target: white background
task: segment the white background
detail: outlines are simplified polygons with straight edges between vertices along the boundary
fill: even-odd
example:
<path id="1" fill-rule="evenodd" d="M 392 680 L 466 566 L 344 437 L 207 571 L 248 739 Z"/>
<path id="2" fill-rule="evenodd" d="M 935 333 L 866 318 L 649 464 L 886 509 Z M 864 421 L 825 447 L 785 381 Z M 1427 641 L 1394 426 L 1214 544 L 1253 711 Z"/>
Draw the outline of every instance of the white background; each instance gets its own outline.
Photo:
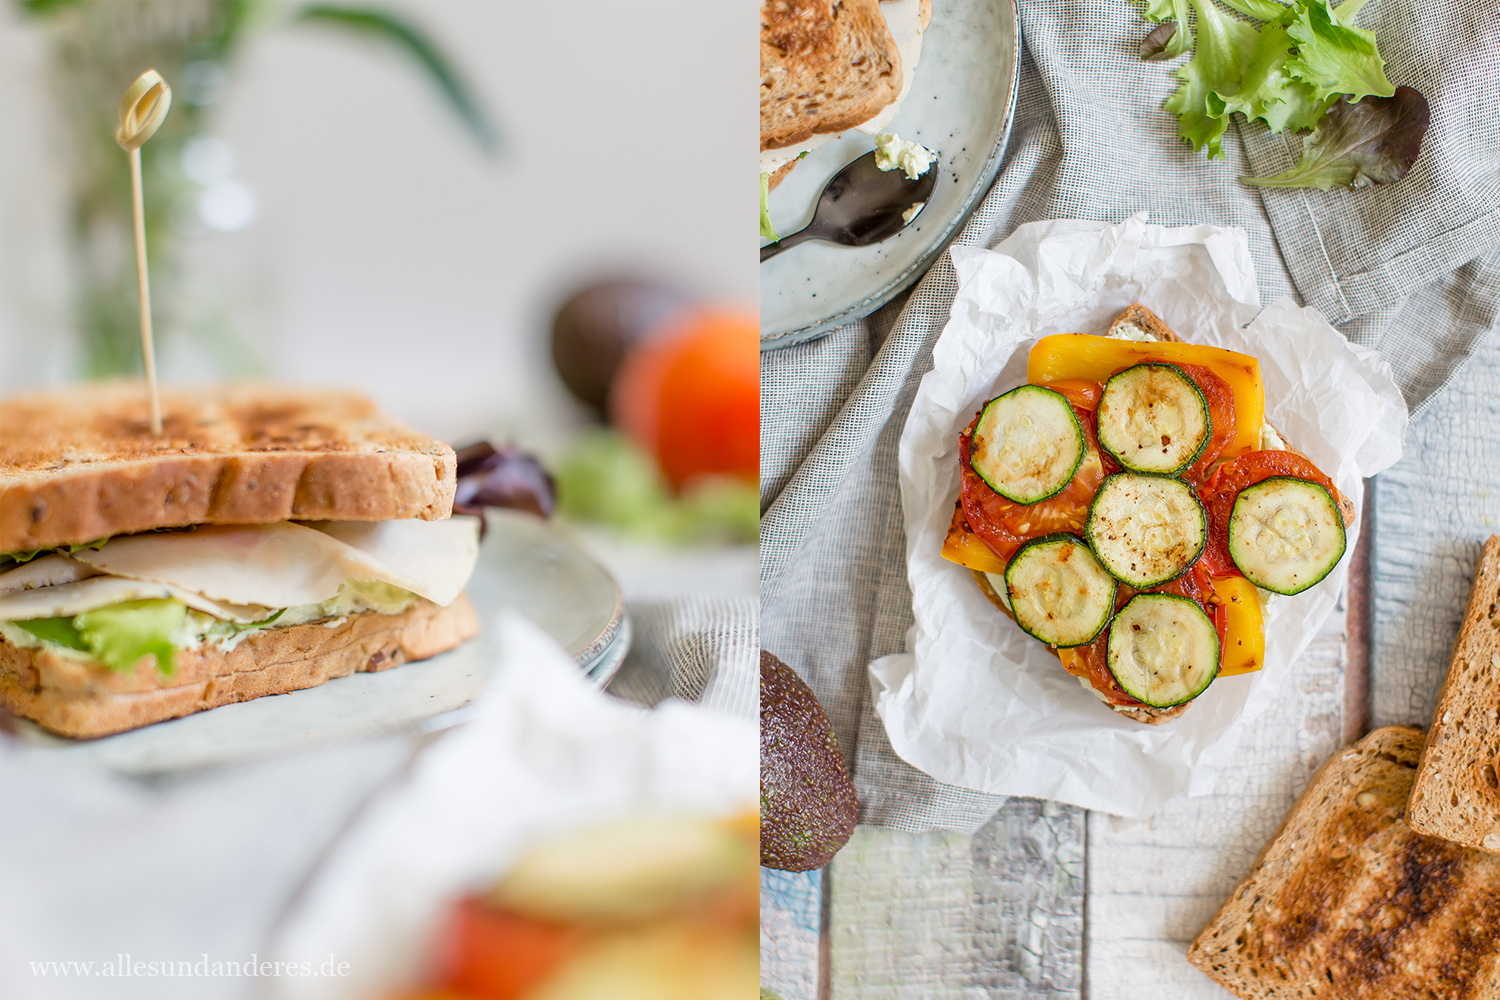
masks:
<path id="1" fill-rule="evenodd" d="M 195 302 L 223 308 L 273 378 L 361 387 L 407 423 L 447 440 L 500 431 L 545 446 L 578 417 L 552 373 L 545 341 L 552 308 L 569 287 L 607 268 L 661 271 L 708 295 L 749 304 L 757 298 L 754 151 L 755 5 L 737 0 L 423 0 L 389 5 L 427 29 L 454 58 L 499 123 L 506 144 L 497 159 L 487 161 L 412 66 L 383 49 L 323 28 L 264 26 L 241 47 L 228 98 L 215 107 L 210 132 L 227 140 L 235 154 L 234 176 L 254 191 L 258 214 L 247 230 L 183 241 Z M 0 7 L 0 283 L 0 395 L 73 378 L 65 244 L 65 145 L 47 90 L 44 35 L 6 1 Z M 169 336 L 162 370 L 177 380 L 219 373 L 212 358 Z"/>

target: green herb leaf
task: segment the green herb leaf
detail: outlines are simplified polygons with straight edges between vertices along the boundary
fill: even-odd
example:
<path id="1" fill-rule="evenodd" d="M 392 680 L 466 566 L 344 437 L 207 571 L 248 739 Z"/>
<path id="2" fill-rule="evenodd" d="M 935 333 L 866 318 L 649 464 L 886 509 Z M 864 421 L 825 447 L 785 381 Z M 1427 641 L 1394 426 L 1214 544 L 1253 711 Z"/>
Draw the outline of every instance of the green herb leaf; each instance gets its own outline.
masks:
<path id="1" fill-rule="evenodd" d="M 159 672 L 170 675 L 174 668 L 175 647 L 172 640 L 186 620 L 187 608 L 183 602 L 173 599 L 152 599 L 126 602 L 79 614 L 73 618 L 73 624 L 89 652 L 111 669 L 129 672 L 143 656 L 154 655 Z"/>
<path id="2" fill-rule="evenodd" d="M 297 16 L 300 21 L 352 30 L 389 43 L 412 58 L 429 75 L 451 107 L 486 153 L 493 154 L 499 146 L 498 132 L 490 119 L 448 58 L 427 35 L 413 24 L 384 10 L 327 5 L 313 5 L 303 9 Z"/>
<path id="3" fill-rule="evenodd" d="M 1352 100 L 1371 95 L 1385 97 L 1391 96 L 1395 89 L 1386 76 L 1373 32 L 1352 27 L 1353 13 L 1346 15 L 1351 23 L 1346 23 L 1329 9 L 1325 0 L 1300 0 L 1295 18 L 1287 27 L 1288 35 L 1297 45 L 1297 54 L 1287 64 L 1289 75 L 1310 85 L 1316 98 L 1326 101 L 1340 95 L 1348 95 Z"/>
<path id="4" fill-rule="evenodd" d="M 1305 139 L 1302 159 L 1296 166 L 1270 178 L 1242 178 L 1247 183 L 1268 187 L 1329 189 L 1334 186 L 1358 187 L 1400 181 L 1417 159 L 1429 120 L 1429 107 L 1424 97 L 1412 87 L 1400 86 L 1391 97 L 1367 97 L 1357 102 L 1341 101 L 1334 103 L 1315 131 Z"/>

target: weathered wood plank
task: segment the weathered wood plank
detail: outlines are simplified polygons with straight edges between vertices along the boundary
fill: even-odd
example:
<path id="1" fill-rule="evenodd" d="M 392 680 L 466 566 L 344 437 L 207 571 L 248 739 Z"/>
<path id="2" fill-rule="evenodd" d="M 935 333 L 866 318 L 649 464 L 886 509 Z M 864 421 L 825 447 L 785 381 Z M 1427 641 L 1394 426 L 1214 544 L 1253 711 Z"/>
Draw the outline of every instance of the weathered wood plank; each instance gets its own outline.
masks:
<path id="1" fill-rule="evenodd" d="M 831 996 L 837 1000 L 1073 1000 L 1082 996 L 1081 954 L 1083 911 L 1083 812 L 1057 803 L 1014 799 L 973 836 L 948 833 L 911 834 L 863 826 L 833 863 L 830 926 Z"/>
<path id="2" fill-rule="evenodd" d="M 800 873 L 785 872 L 761 868 L 761 982 L 784 1000 L 818 1000 L 822 925 L 823 874 L 822 870 Z"/>

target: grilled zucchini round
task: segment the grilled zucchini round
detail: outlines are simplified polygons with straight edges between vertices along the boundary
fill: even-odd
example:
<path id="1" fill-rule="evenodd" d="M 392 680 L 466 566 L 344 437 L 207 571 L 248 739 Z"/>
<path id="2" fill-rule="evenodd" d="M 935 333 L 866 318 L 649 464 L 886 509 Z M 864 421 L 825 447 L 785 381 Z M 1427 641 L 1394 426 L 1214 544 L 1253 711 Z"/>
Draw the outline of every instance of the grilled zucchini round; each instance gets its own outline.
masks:
<path id="1" fill-rule="evenodd" d="M 1116 373 L 1105 384 L 1096 414 L 1099 445 L 1116 459 L 1123 468 L 1140 472 L 1173 475 L 1193 465 L 1211 438 L 1213 429 L 1208 402 L 1199 387 L 1180 367 L 1166 363 L 1145 362 Z"/>
<path id="2" fill-rule="evenodd" d="M 996 493 L 1019 504 L 1032 504 L 1048 498 L 1063 490 L 1073 478 L 1087 450 L 1083 429 L 1068 399 L 1060 393 L 1040 386 L 1024 385 L 993 399 L 986 405 L 973 431 L 970 450 L 970 466 Z"/>
<path id="3" fill-rule="evenodd" d="M 1098 559 L 1113 576 L 1139 590 L 1169 582 L 1186 572 L 1200 556 L 1207 541 L 1207 516 L 1202 504 L 1191 488 L 1179 479 L 1124 471 L 1105 478 L 1091 505 L 1085 533 Z"/>
<path id="4" fill-rule="evenodd" d="M 1218 676 L 1220 645 L 1212 620 L 1196 602 L 1176 594 L 1144 593 L 1134 596 L 1116 615 L 1109 631 L 1106 654 L 1108 668 L 1125 693 L 1147 705 L 1165 709 L 1194 699 Z"/>
<path id="5" fill-rule="evenodd" d="M 1005 587 L 1013 616 L 1023 630 L 1043 642 L 1056 647 L 1072 647 L 1091 643 L 1108 623 L 1113 613 L 1118 585 L 1081 538 L 1070 534 L 1054 534 L 1027 542 L 1014 554 L 1005 571 Z"/>
<path id="6" fill-rule="evenodd" d="M 1320 484 L 1291 477 L 1272 477 L 1241 490 L 1234 503 L 1228 527 L 1228 546 L 1231 557 L 1244 576 L 1257 586 L 1282 595 L 1297 595 L 1325 578 L 1342 557 L 1346 547 L 1346 533 L 1341 513 L 1329 491 Z"/>

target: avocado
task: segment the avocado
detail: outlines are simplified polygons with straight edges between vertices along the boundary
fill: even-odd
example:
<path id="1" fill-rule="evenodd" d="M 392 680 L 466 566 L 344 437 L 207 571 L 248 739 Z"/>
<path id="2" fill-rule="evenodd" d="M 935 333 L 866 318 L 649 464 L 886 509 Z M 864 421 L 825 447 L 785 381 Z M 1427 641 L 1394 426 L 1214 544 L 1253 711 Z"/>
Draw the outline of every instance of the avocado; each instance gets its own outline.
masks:
<path id="1" fill-rule="evenodd" d="M 551 353 L 557 373 L 573 395 L 603 416 L 606 412 L 611 384 L 625 356 L 635 346 L 658 334 L 691 303 L 688 295 L 674 286 L 653 278 L 619 277 L 592 282 L 576 290 L 558 309 L 551 328 Z"/>
<path id="2" fill-rule="evenodd" d="M 784 871 L 807 871 L 825 866 L 852 835 L 859 809 L 852 781 L 828 718 L 808 685 L 792 669 L 769 652 L 761 650 L 760 727 L 761 765 L 761 865 Z"/>

